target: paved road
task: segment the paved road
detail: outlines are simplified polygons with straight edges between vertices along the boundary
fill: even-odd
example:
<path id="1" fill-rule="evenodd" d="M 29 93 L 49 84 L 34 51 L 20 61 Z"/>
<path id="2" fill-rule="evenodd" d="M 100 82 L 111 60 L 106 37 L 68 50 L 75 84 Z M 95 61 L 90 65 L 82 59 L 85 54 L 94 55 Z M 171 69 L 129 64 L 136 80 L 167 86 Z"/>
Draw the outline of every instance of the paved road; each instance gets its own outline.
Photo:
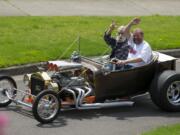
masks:
<path id="1" fill-rule="evenodd" d="M 0 16 L 45 16 L 78 15 L 95 15 L 109 16 L 113 15 L 113 16 L 117 15 L 124 16 L 129 16 L 136 15 L 134 16 L 147 15 L 152 15 L 156 14 L 165 15 L 180 15 L 180 0 L 0 0 Z"/>
<path id="2" fill-rule="evenodd" d="M 78 111 L 74 110 L 72 111 L 68 111 L 60 113 L 58 118 L 53 124 L 43 125 L 39 124 L 32 116 L 31 113 L 18 109 L 12 105 L 8 108 L 0 109 L 0 112 L 3 112 L 7 114 L 10 120 L 10 124 L 8 130 L 8 135 L 43 135 L 47 134 L 52 135 L 91 135 L 95 134 L 102 135 L 139 135 L 143 132 L 160 125 L 164 125 L 169 124 L 176 123 L 180 122 L 180 113 L 170 113 L 164 112 L 160 110 L 153 104 L 148 96 L 143 96 L 134 100 L 136 101 L 135 106 L 131 107 L 124 107 L 95 110 Z M 22 80 L 21 82 L 22 76 L 17 76 L 14 78 L 18 81 L 19 88 L 23 89 Z M 180 59 L 177 63 L 177 71 L 180 71 Z"/>

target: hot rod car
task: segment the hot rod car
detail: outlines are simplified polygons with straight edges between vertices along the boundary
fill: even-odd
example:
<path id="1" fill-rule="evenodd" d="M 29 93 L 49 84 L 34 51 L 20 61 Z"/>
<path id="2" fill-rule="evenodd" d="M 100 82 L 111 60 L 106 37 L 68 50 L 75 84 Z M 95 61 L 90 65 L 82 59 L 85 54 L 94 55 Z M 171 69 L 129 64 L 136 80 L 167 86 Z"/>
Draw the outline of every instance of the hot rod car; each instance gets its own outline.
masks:
<path id="1" fill-rule="evenodd" d="M 108 56 L 104 56 L 96 58 L 89 58 L 74 54 L 69 61 L 64 61 L 60 60 L 54 61 L 48 61 L 46 66 L 38 72 L 24 75 L 24 82 L 27 87 L 27 90 L 19 90 L 14 79 L 9 76 L 0 76 L 0 107 L 7 107 L 11 102 L 32 108 L 32 112 L 36 120 L 42 123 L 49 123 L 56 119 L 60 110 L 61 111 L 71 109 L 95 109 L 107 107 L 133 105 L 132 97 L 149 92 L 152 100 L 158 107 L 166 111 L 180 111 L 180 73 L 175 72 L 176 64 L 176 58 L 157 52 L 153 52 L 153 57 L 151 62 L 147 65 L 141 67 L 124 70 L 111 70 L 106 67 L 109 60 Z M 18 99 L 18 93 L 22 93 L 24 96 Z"/>

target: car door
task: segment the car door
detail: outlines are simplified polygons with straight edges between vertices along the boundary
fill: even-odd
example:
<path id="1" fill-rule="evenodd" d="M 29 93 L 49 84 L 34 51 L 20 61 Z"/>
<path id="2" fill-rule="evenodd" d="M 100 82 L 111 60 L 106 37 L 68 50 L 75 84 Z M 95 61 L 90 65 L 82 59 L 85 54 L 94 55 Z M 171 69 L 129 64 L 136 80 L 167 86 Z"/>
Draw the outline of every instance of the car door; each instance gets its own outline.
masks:
<path id="1" fill-rule="evenodd" d="M 122 97 L 125 96 L 129 96 L 134 95 L 145 92 L 149 86 L 150 85 L 155 73 L 155 63 L 144 66 L 128 70 L 120 71 L 116 71 L 112 72 L 107 75 L 105 75 L 102 73 L 96 75 L 95 78 L 95 91 L 96 97 L 97 99 Z"/>

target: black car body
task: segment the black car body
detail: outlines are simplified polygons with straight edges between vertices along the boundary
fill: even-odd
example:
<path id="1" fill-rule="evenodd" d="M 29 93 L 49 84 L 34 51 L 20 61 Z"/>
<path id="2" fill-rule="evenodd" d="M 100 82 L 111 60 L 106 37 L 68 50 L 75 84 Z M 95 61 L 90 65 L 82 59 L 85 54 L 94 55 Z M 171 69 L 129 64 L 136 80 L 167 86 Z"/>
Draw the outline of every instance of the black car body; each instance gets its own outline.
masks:
<path id="1" fill-rule="evenodd" d="M 108 70 L 104 67 L 109 61 L 107 56 L 93 58 L 89 58 L 81 56 L 77 57 L 73 57 L 73 59 L 64 61 L 60 60 L 46 62 L 45 70 L 34 73 L 24 75 L 24 81 L 27 87 L 27 91 L 18 90 L 16 84 L 15 80 L 8 76 L 0 76 L 0 83 L 3 81 L 7 81 L 8 88 L 6 85 L 0 86 L 0 93 L 4 98 L 0 103 L 0 107 L 4 107 L 8 105 L 13 101 L 14 102 L 31 108 L 34 116 L 40 123 L 48 123 L 53 121 L 57 117 L 60 110 L 65 109 L 95 109 L 107 107 L 127 105 L 133 105 L 132 97 L 149 92 L 152 100 L 158 107 L 166 111 L 180 111 L 180 73 L 176 73 L 176 58 L 157 52 L 153 52 L 153 57 L 150 63 L 144 66 L 134 68 L 126 70 Z M 24 93 L 24 95 L 20 101 L 16 99 L 17 92 Z"/>

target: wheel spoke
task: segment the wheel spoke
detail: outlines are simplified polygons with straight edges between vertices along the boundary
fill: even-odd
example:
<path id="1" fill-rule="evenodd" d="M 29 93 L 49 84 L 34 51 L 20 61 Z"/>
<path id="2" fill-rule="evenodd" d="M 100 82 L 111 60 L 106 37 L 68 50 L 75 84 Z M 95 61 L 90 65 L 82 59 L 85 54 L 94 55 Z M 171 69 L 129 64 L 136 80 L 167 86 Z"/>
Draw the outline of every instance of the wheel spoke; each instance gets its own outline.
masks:
<path id="1" fill-rule="evenodd" d="M 172 97 L 172 92 L 170 91 L 168 91 L 167 94 L 168 97 Z"/>
<path id="2" fill-rule="evenodd" d="M 173 82 L 169 87 L 167 91 L 167 97 L 170 103 L 174 105 L 180 105 L 180 81 L 175 81 L 177 82 Z"/>
<path id="3" fill-rule="evenodd" d="M 10 80 L 6 79 L 2 79 L 1 81 L 0 79 L 0 102 L 1 104 L 5 104 L 5 103 L 9 102 L 9 98 L 6 96 L 5 91 L 6 89 L 7 91 L 11 97 L 14 97 L 15 93 L 14 92 L 14 86 Z"/>
<path id="4" fill-rule="evenodd" d="M 175 101 L 175 103 L 179 103 L 180 101 L 180 97 L 179 99 Z"/>
<path id="5" fill-rule="evenodd" d="M 38 112 L 41 118 L 42 117 L 44 119 L 49 119 L 53 117 L 55 117 L 53 116 L 57 113 L 58 109 L 58 101 L 56 97 L 53 95 L 49 94 L 44 96 L 40 99 L 39 104 L 41 105 L 38 105 Z"/>

